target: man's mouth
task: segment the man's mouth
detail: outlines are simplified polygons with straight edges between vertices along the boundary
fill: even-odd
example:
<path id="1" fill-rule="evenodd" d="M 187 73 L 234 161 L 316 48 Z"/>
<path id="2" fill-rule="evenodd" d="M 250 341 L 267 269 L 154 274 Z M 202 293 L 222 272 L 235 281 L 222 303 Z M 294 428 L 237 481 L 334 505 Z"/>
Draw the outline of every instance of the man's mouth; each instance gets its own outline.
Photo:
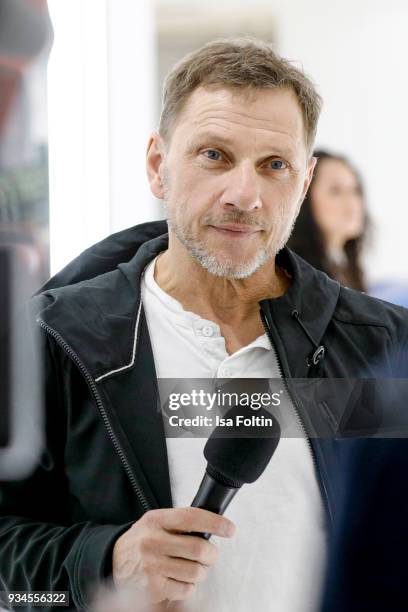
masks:
<path id="1" fill-rule="evenodd" d="M 261 229 L 252 225 L 236 224 L 218 224 L 216 225 L 210 225 L 211 228 L 225 235 L 238 238 L 250 235 L 257 233 L 261 231 Z"/>

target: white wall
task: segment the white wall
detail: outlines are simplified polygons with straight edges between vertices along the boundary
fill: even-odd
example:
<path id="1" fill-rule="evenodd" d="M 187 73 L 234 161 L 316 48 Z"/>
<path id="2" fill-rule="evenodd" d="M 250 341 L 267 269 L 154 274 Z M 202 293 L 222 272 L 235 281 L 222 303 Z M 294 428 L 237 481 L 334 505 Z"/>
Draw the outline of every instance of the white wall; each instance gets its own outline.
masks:
<path id="1" fill-rule="evenodd" d="M 109 42 L 108 59 L 109 63 L 110 139 L 110 169 L 111 189 L 110 194 L 111 230 L 116 231 L 157 217 L 158 212 L 157 204 L 152 195 L 146 178 L 145 165 L 146 146 L 149 134 L 154 127 L 156 99 L 156 63 L 154 43 L 153 14 L 153 6 L 150 0 L 109 0 L 108 24 L 109 30 Z"/>
<path id="2" fill-rule="evenodd" d="M 66 2 L 59 0 L 49 0 L 49 9 L 54 31 L 54 41 L 48 68 L 48 114 L 50 201 L 50 255 L 51 273 L 55 272 L 92 243 L 100 239 L 110 232 L 110 218 L 109 133 L 108 80 L 107 61 L 107 21 L 106 0 L 72 0 Z"/>
<path id="3" fill-rule="evenodd" d="M 153 124 L 154 97 L 153 92 L 155 80 L 152 6 L 149 0 L 48 0 L 55 36 L 48 69 L 48 90 L 50 173 L 50 231 L 51 273 L 56 272 L 84 249 L 113 232 L 152 218 L 157 214 L 146 180 L 144 159 L 147 136 Z"/>

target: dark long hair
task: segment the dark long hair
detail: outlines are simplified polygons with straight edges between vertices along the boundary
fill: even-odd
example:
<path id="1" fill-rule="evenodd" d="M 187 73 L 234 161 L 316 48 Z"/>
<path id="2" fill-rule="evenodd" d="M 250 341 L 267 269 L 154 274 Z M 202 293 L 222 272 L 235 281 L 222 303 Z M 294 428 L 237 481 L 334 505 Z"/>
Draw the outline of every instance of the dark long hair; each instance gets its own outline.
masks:
<path id="1" fill-rule="evenodd" d="M 316 150 L 313 155 L 318 158 L 313 179 L 303 203 L 292 234 L 288 242 L 289 247 L 316 268 L 325 272 L 331 277 L 336 279 L 347 286 L 360 291 L 366 291 L 366 287 L 361 262 L 361 254 L 366 242 L 370 223 L 367 212 L 364 196 L 364 191 L 361 179 L 358 173 L 346 157 L 321 150 Z M 326 248 L 323 234 L 315 218 L 311 200 L 313 193 L 313 184 L 319 174 L 319 164 L 325 160 L 332 160 L 341 161 L 349 167 L 356 177 L 360 192 L 362 196 L 364 209 L 364 224 L 361 236 L 348 240 L 344 246 L 346 265 L 341 269 L 330 261 Z"/>

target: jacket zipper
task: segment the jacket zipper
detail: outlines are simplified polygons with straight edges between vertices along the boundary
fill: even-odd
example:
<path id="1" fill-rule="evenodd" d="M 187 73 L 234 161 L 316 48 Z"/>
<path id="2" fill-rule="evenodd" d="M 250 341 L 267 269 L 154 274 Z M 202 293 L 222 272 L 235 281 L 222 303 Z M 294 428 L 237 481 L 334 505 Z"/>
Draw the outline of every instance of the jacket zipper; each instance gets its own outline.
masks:
<path id="1" fill-rule="evenodd" d="M 114 432 L 103 404 L 95 382 L 88 370 L 81 360 L 71 347 L 67 344 L 60 334 L 52 328 L 41 319 L 37 317 L 37 322 L 48 334 L 52 336 L 68 356 L 77 366 L 84 377 L 87 384 L 95 400 L 110 438 L 128 476 L 132 486 L 145 513 L 151 509 L 147 500 L 127 459 Z"/>
<path id="2" fill-rule="evenodd" d="M 283 370 L 282 363 L 274 342 L 270 328 L 265 313 L 260 309 L 260 314 L 263 326 L 270 343 L 275 356 L 276 361 L 278 365 L 278 370 L 291 403 L 296 417 L 305 439 L 310 452 L 315 469 L 319 479 L 320 484 L 324 494 L 323 497 L 325 507 L 332 524 L 334 524 L 334 520 L 332 514 L 329 504 L 327 490 L 320 472 L 317 461 L 316 456 L 305 427 L 295 398 L 291 395 L 288 384 L 284 375 Z"/>

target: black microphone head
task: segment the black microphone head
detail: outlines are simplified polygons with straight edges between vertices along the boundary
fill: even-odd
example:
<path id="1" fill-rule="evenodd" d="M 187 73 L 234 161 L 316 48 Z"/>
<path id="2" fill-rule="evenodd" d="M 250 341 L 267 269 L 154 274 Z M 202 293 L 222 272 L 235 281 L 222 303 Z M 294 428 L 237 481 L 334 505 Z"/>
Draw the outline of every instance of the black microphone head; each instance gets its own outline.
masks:
<path id="1" fill-rule="evenodd" d="M 208 463 L 207 471 L 210 475 L 221 483 L 231 487 L 239 487 L 246 483 L 252 483 L 259 478 L 267 466 L 278 445 L 281 431 L 278 421 L 270 413 L 263 409 L 255 410 L 250 407 L 238 405 L 228 411 L 223 419 L 231 419 L 232 425 L 220 425 L 214 429 L 204 448 L 204 455 Z"/>

